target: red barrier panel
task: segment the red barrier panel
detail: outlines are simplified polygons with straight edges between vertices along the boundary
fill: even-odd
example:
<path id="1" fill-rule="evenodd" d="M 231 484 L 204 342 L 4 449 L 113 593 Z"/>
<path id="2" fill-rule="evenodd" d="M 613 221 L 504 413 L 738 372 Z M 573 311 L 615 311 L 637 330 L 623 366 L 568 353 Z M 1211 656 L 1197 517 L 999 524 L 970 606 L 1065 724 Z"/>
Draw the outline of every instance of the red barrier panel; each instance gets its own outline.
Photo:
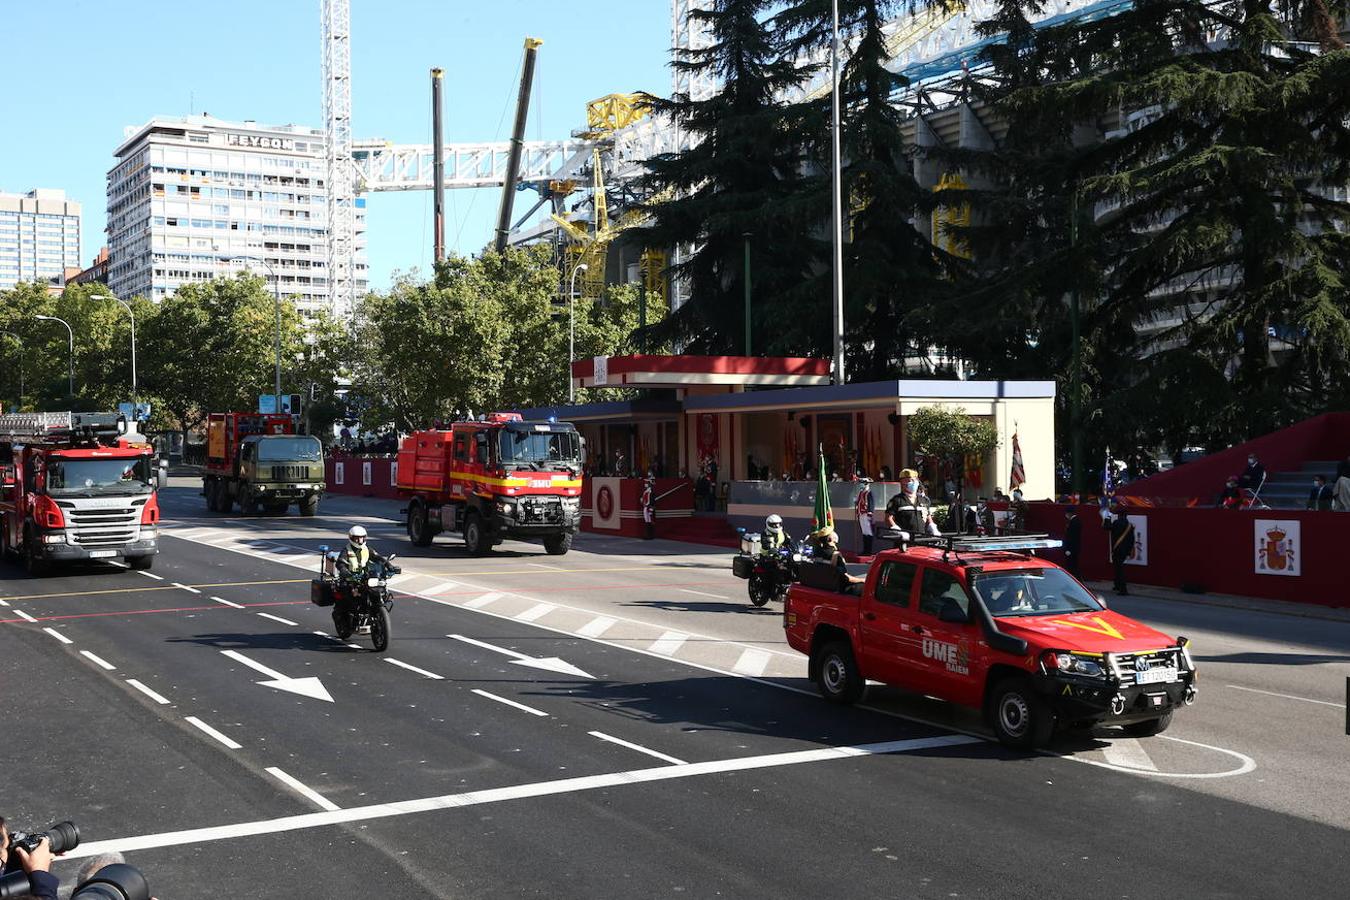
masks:
<path id="1" fill-rule="evenodd" d="M 1345 548 L 1350 545 L 1350 513 L 1276 510 L 1228 510 L 1197 508 L 1154 508 L 1128 510 L 1142 539 L 1146 565 L 1125 565 L 1127 582 L 1337 607 L 1350 605 L 1344 570 Z M 1110 580 L 1113 574 L 1108 555 L 1108 532 L 1102 527 L 1099 507 L 1088 505 L 1077 507 L 1082 521 L 1082 575 L 1091 580 Z M 1066 505 L 1035 503 L 1028 505 L 1027 529 L 1063 537 Z M 1046 554 L 1063 563 L 1062 553 Z"/>
<path id="2" fill-rule="evenodd" d="M 339 456 L 326 459 L 326 489 L 329 493 L 390 499 L 400 499 L 394 484 L 397 461 L 391 457 L 347 457 Z"/>
<path id="3" fill-rule="evenodd" d="M 582 530 L 629 537 L 642 537 L 645 531 L 641 501 L 645 483 L 644 479 L 609 477 L 594 478 L 587 476 L 584 480 L 582 495 Z M 655 519 L 655 536 L 668 537 L 673 521 L 692 518 L 693 486 L 689 479 L 671 478 L 659 478 L 654 481 Z"/>

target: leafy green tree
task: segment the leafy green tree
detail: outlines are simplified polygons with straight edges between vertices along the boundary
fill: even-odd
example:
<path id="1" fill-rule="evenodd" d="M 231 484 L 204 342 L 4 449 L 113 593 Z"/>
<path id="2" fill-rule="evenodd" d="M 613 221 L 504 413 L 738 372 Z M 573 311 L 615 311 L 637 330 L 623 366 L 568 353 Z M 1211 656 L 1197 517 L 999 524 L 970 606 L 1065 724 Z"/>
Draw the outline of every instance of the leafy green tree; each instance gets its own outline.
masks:
<path id="1" fill-rule="evenodd" d="M 680 340 L 690 352 L 741 353 L 745 345 L 744 278 L 746 243 L 750 244 L 755 353 L 807 353 L 819 348 L 829 329 L 829 304 L 796 302 L 818 256 L 819 242 L 811 233 L 827 209 L 819 190 L 812 193 L 803 189 L 803 131 L 811 124 L 805 107 L 783 103 L 779 98 L 803 76 L 785 55 L 781 35 L 766 18 L 774 5 L 768 0 L 717 0 L 712 9 L 690 13 L 691 20 L 707 25 L 713 38 L 709 48 L 684 52 L 673 67 L 715 77 L 723 87 L 712 97 L 699 101 L 686 96 L 643 98 L 657 114 L 669 116 L 694 142 L 687 151 L 648 160 L 651 223 L 638 231 L 645 246 L 694 247 L 692 255 L 670 272 L 689 286 L 689 300 L 652 332 L 658 341 Z"/>
<path id="2" fill-rule="evenodd" d="M 969 455 L 983 461 L 999 444 L 997 428 L 991 421 L 972 417 L 958 410 L 939 405 L 919 409 L 908 417 L 906 427 L 911 450 L 929 460 L 938 463 L 940 469 L 952 472 L 959 493 L 963 493 L 965 460 Z"/>

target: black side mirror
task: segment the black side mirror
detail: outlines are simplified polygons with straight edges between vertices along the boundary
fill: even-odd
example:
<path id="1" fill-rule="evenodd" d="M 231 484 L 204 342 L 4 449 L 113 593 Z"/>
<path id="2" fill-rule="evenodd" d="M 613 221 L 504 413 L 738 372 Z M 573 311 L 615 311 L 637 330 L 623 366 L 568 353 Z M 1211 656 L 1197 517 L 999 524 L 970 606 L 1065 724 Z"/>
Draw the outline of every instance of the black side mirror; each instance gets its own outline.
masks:
<path id="1" fill-rule="evenodd" d="M 938 616 L 940 622 L 955 624 L 967 624 L 970 620 L 968 615 L 955 600 L 949 599 L 944 601 Z"/>

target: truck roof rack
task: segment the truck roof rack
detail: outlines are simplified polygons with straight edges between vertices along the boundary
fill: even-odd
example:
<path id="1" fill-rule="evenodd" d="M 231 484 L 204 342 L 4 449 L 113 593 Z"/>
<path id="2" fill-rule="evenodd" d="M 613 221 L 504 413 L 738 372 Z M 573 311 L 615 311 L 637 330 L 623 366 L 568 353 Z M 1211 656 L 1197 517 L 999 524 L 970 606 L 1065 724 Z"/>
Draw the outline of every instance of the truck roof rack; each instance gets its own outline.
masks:
<path id="1" fill-rule="evenodd" d="M 0 439 L 39 441 L 67 441 L 84 440 L 89 441 L 115 439 L 127 432 L 126 418 L 117 412 L 61 412 L 13 413 L 0 415 Z"/>
<path id="2" fill-rule="evenodd" d="M 1040 549 L 1054 549 L 1062 546 L 1062 541 L 1050 538 L 1049 534 L 1032 534 L 1001 536 L 978 536 L 959 534 L 942 534 L 944 535 L 916 537 L 911 543 L 916 546 L 932 547 L 943 551 L 944 558 L 949 554 L 988 552 L 1005 552 L 1032 551 Z"/>

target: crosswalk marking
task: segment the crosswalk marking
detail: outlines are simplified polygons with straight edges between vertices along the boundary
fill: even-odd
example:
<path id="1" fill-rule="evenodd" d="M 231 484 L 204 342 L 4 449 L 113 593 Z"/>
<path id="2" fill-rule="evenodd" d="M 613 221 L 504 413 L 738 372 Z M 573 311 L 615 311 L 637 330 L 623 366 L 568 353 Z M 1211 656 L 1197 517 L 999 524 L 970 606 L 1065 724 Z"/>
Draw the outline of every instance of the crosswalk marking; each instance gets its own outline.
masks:
<path id="1" fill-rule="evenodd" d="M 743 652 L 733 667 L 734 671 L 743 674 L 754 676 L 759 676 L 763 674 L 771 660 L 772 656 L 769 652 L 757 649 L 749 648 Z"/>
<path id="2" fill-rule="evenodd" d="M 617 620 L 606 616 L 598 616 L 576 631 L 580 635 L 594 638 L 602 635 L 617 623 Z"/>
<path id="3" fill-rule="evenodd" d="M 420 593 L 430 596 L 438 595 L 460 586 L 452 581 L 445 581 L 433 585 L 421 591 Z"/>
<path id="4" fill-rule="evenodd" d="M 532 622 L 537 620 L 555 610 L 557 607 L 551 604 L 545 603 L 540 603 L 516 615 L 515 618 L 521 621 Z"/>
<path id="5" fill-rule="evenodd" d="M 652 652 L 664 655 L 673 655 L 678 652 L 688 638 L 687 634 L 675 631 L 667 631 L 662 634 L 660 638 L 650 645 L 648 649 Z"/>
<path id="6" fill-rule="evenodd" d="M 501 594 L 497 592 L 489 592 L 465 603 L 464 606 L 473 609 L 481 609 L 491 604 L 500 598 Z"/>

